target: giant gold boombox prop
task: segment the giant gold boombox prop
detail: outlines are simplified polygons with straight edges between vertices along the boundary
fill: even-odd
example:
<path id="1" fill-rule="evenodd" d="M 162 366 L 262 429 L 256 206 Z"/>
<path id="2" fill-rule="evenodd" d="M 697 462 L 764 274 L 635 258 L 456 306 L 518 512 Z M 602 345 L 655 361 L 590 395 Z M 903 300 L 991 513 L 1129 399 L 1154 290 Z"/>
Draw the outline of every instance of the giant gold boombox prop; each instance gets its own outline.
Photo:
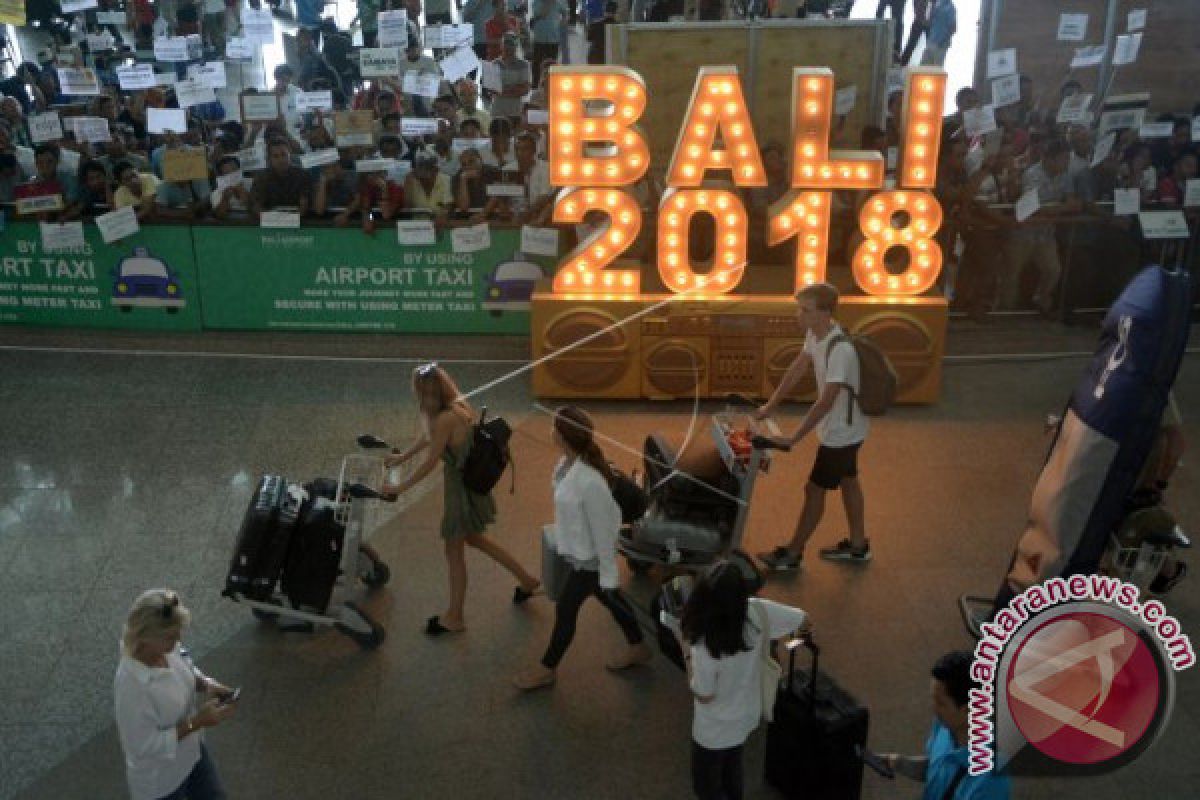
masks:
<path id="1" fill-rule="evenodd" d="M 608 398 L 722 396 L 731 392 L 766 395 L 773 391 L 804 342 L 792 296 L 734 295 L 747 269 L 748 216 L 739 193 L 703 184 L 707 177 L 728 177 L 736 188 L 765 187 L 768 181 L 735 66 L 701 68 L 667 173 L 657 220 L 657 269 L 668 294 L 641 294 L 641 269 L 611 266 L 638 235 L 643 218 L 638 203 L 628 190 L 649 168 L 648 144 L 635 125 L 648 100 L 641 76 L 624 66 L 552 67 L 548 80 L 549 129 L 548 156 L 552 184 L 561 187 L 553 211 L 554 222 L 576 224 L 590 212 L 602 212 L 610 221 L 580 242 L 561 262 L 550 286 L 535 291 L 532 301 L 533 388 L 537 396 Z M 941 70 L 913 69 L 907 74 L 895 188 L 884 189 L 885 163 L 875 151 L 829 151 L 835 78 L 828 68 L 792 69 L 791 191 L 771 206 L 767 220 L 769 246 L 795 238 L 794 288 L 825 280 L 832 198 L 834 190 L 875 190 L 862 206 L 858 222 L 863 238 L 852 256 L 851 271 L 863 295 L 843 296 L 836 316 L 847 330 L 872 335 L 898 368 L 900 402 L 934 402 L 938 396 L 947 311 L 945 298 L 922 295 L 934 286 L 942 267 L 942 252 L 934 237 L 942 221 L 942 208 L 929 190 L 935 185 L 946 77 Z M 691 257 L 688 233 L 693 215 L 712 216 L 716 246 L 702 273 Z M 812 390 L 811 382 L 797 391 L 799 397 Z"/>

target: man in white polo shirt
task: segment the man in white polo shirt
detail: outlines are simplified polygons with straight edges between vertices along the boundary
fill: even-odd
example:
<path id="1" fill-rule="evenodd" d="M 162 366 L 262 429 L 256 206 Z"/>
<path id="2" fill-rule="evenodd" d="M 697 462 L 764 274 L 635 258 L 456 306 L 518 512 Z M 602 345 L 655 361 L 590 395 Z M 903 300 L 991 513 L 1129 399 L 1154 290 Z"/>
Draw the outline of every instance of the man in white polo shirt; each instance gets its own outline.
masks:
<path id="1" fill-rule="evenodd" d="M 794 445 L 815 429 L 819 443 L 816 459 L 805 489 L 805 502 L 792 539 L 786 544 L 759 556 L 769 568 L 777 571 L 797 569 L 802 565 L 804 547 L 822 518 L 827 491 L 841 489 L 850 535 L 832 547 L 822 548 L 820 556 L 831 560 L 865 562 L 871 559 L 869 543 L 865 536 L 863 493 L 857 470 L 857 454 L 868 432 L 868 423 L 857 401 L 860 384 L 860 365 L 856 350 L 841 328 L 832 318 L 839 299 L 838 289 L 827 283 L 815 283 L 797 292 L 798 318 L 807 332 L 802 352 L 796 357 L 768 402 L 755 413 L 759 419 L 768 416 L 793 389 L 811 365 L 817 385 L 817 398 L 792 436 L 779 438 L 782 444 Z"/>

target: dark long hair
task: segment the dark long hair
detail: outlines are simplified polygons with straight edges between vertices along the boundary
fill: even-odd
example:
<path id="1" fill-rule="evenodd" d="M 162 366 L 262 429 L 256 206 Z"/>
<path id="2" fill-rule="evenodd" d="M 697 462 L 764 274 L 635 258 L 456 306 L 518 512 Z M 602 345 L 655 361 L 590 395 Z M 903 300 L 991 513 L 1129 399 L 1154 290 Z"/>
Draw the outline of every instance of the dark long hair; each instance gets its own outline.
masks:
<path id="1" fill-rule="evenodd" d="M 719 561 L 698 580 L 683 610 L 681 625 L 684 637 L 692 645 L 702 641 L 714 659 L 753 649 L 746 641 L 745 630 L 749 595 L 745 579 L 737 566 L 727 561 Z"/>
<path id="2" fill-rule="evenodd" d="M 611 487 L 613 481 L 613 474 L 601 448 L 596 444 L 593 434 L 594 426 L 590 416 L 575 406 L 562 406 L 555 413 L 554 428 L 566 443 L 584 462 L 598 471 Z"/>

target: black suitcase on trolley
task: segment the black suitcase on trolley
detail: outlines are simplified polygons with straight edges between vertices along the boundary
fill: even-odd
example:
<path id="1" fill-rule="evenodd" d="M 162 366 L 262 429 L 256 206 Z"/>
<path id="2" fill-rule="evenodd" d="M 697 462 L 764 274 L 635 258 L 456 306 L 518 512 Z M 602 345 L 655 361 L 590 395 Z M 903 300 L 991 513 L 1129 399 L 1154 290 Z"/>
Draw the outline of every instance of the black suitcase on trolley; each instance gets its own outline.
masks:
<path id="1" fill-rule="evenodd" d="M 787 797 L 809 800 L 858 800 L 861 795 L 863 765 L 855 746 L 865 747 L 869 717 L 868 710 L 826 675 L 817 672 L 819 648 L 806 636 L 802 641 L 813 653 L 812 671 L 795 669 L 795 647 L 790 651 L 787 680 L 777 695 L 773 721 L 768 725 L 765 779 Z"/>
<path id="2" fill-rule="evenodd" d="M 335 518 L 335 505 L 327 498 L 316 495 L 305 503 L 288 552 L 281 583 L 281 589 L 295 607 L 303 606 L 324 613 L 329 603 L 333 588 L 340 571 L 345 529 Z"/>
<path id="3" fill-rule="evenodd" d="M 278 581 L 288 553 L 294 528 L 302 505 L 302 497 L 289 491 L 288 483 L 281 475 L 267 475 L 260 478 L 240 527 L 223 594 L 227 596 L 240 595 L 249 599 L 264 601 L 270 598 Z"/>

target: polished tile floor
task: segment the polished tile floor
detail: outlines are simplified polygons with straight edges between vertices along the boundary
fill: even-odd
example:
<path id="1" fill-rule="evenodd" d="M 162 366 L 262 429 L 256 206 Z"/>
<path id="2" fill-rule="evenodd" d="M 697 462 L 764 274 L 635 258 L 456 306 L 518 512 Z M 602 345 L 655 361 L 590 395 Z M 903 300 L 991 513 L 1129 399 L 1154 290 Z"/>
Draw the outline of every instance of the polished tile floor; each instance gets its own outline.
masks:
<path id="1" fill-rule="evenodd" d="M 476 554 L 469 558 L 468 633 L 430 641 L 419 628 L 444 602 L 444 571 L 437 531 L 441 495 L 433 478 L 376 529 L 373 539 L 391 565 L 394 580 L 367 601 L 389 633 L 381 649 L 368 654 L 338 633 L 284 634 L 219 595 L 234 535 L 255 479 L 266 470 L 301 479 L 334 473 L 357 433 L 370 429 L 399 440 L 416 430 L 406 379 L 414 359 L 455 356 L 450 367 L 465 389 L 493 382 L 525 360 L 522 340 L 210 336 L 140 340 L 126 334 L 0 330 L 0 336 L 0 588 L 0 798 L 116 798 L 124 796 L 123 768 L 111 716 L 111 682 L 123 612 L 140 589 L 162 585 L 178 588 L 195 615 L 187 640 L 206 671 L 245 690 L 238 716 L 208 738 L 232 798 L 675 798 L 688 796 L 689 697 L 680 673 L 662 658 L 627 675 L 608 675 L 601 662 L 619 636 L 601 609 L 589 604 L 555 689 L 523 697 L 509 686 L 511 674 L 541 653 L 552 623 L 552 607 L 542 599 L 514 609 L 509 575 Z M 992 592 L 1001 577 L 1045 449 L 1040 429 L 1045 413 L 1059 409 L 1083 363 L 1082 358 L 1019 361 L 959 361 L 946 366 L 944 400 L 935 407 L 899 409 L 877 422 L 862 459 L 875 561 L 861 569 L 814 561 L 801 575 L 771 580 L 765 594 L 812 611 L 828 670 L 871 707 L 872 746 L 917 751 L 929 725 L 928 667 L 941 651 L 969 645 L 954 603 L 964 590 Z M 1178 702 L 1167 733 L 1142 760 L 1111 777 L 1084 781 L 1022 780 L 1016 796 L 1034 798 L 1194 798 L 1200 781 L 1200 680 L 1195 670 L 1178 676 Z M 518 375 L 476 398 L 509 417 L 516 429 L 517 493 L 499 492 L 500 520 L 492 535 L 536 569 L 540 525 L 550 517 L 548 482 L 553 458 L 547 415 L 532 404 L 527 377 Z M 761 480 L 749 527 L 747 549 L 765 549 L 790 531 L 813 448 L 807 442 Z M 1091 349 L 1091 331 L 1010 322 L 951 330 L 955 353 Z M 586 403 L 606 432 L 630 449 L 608 448 L 613 459 L 632 468 L 646 432 L 687 430 L 691 404 Z M 1184 522 L 1200 520 L 1200 473 L 1190 452 L 1173 488 L 1174 505 Z M 1192 443 L 1199 442 L 1200 361 L 1189 356 L 1177 387 Z M 1194 637 L 1200 632 L 1200 581 L 1192 579 L 1167 604 Z M 761 781 L 763 735 L 752 736 L 747 756 L 748 797 L 774 797 Z M 915 784 L 891 785 L 868 773 L 865 794 L 869 798 L 918 797 Z M 814 541 L 823 544 L 841 537 L 844 522 L 836 501 Z M 322 359 L 240 357 L 234 352 L 317 353 Z M 646 601 L 649 585 L 627 575 L 630 593 Z"/>

